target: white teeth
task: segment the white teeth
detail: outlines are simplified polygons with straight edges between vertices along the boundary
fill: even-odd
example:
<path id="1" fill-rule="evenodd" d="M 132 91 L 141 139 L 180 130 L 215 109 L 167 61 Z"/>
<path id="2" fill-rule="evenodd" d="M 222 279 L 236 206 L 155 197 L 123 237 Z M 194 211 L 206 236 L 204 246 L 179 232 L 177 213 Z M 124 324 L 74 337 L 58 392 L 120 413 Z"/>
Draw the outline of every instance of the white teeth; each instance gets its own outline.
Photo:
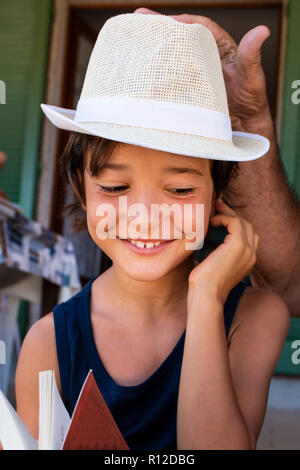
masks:
<path id="1" fill-rule="evenodd" d="M 130 242 L 140 248 L 151 248 L 160 244 L 160 242 L 152 242 L 144 243 L 140 241 L 137 241 L 129 240 Z"/>

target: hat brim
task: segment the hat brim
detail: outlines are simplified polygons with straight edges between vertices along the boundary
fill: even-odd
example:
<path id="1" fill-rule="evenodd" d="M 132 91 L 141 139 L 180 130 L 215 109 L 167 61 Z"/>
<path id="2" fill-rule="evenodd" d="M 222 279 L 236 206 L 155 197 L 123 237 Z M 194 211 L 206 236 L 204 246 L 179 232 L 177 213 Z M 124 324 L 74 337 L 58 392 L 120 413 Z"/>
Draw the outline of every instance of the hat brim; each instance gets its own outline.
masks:
<path id="1" fill-rule="evenodd" d="M 102 122 L 92 123 L 79 123 L 74 120 L 76 111 L 51 105 L 41 104 L 41 108 L 49 120 L 57 127 L 61 129 L 102 137 L 112 140 L 139 146 L 197 158 L 203 158 L 227 161 L 249 161 L 257 159 L 264 155 L 268 152 L 270 145 L 269 140 L 261 135 L 235 131 L 232 132 L 232 142 L 182 133 L 156 129 L 139 127 Z"/>

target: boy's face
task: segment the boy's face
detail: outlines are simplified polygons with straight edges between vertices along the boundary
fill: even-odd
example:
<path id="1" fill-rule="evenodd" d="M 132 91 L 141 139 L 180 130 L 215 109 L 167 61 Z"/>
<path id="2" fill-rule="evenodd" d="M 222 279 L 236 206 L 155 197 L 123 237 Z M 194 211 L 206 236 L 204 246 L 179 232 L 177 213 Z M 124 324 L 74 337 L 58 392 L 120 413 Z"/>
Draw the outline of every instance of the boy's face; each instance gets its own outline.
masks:
<path id="1" fill-rule="evenodd" d="M 187 243 L 192 243 L 198 237 L 190 238 L 191 234 L 199 233 L 199 223 L 204 238 L 207 232 L 213 204 L 213 182 L 210 169 L 210 160 L 201 158 L 188 157 L 123 143 L 115 148 L 107 164 L 96 177 L 92 177 L 85 169 L 84 179 L 88 230 L 93 240 L 111 259 L 121 269 L 130 277 L 137 280 L 148 281 L 159 279 L 178 266 L 194 252 L 187 248 Z M 162 240 L 159 246 L 152 248 L 140 248 L 127 240 L 136 238 L 148 244 L 150 240 Z M 170 211 L 165 211 L 159 217 L 151 215 L 155 204 L 167 208 L 176 207 L 176 216 Z M 196 218 L 196 204 L 203 204 L 204 217 Z M 105 211 L 100 215 L 99 208 L 106 203 L 110 209 L 110 217 Z M 109 233 L 108 239 L 100 238 L 99 233 Z M 135 213 L 129 211 L 135 209 L 132 205 L 138 203 L 139 207 Z M 121 226 L 128 228 L 125 236 L 121 232 Z M 159 229 L 158 233 L 153 232 L 154 228 Z M 184 205 L 189 205 L 189 210 L 185 209 Z M 121 198 L 124 205 L 120 207 Z M 135 227 L 137 235 L 132 231 Z M 111 192 L 113 187 L 117 192 Z M 169 226 L 170 230 L 165 229 Z"/>

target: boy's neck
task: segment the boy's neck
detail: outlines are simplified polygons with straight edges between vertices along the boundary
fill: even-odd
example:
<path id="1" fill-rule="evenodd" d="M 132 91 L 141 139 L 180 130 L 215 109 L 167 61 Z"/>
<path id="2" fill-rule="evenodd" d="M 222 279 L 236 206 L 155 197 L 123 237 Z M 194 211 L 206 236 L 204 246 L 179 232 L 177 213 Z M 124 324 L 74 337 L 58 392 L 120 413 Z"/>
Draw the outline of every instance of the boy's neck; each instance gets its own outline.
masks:
<path id="1" fill-rule="evenodd" d="M 152 282 L 137 281 L 129 277 L 115 265 L 110 268 L 100 277 L 102 282 L 102 292 L 110 292 L 110 298 L 114 304 L 114 312 L 120 312 L 127 316 L 129 321 L 148 322 L 158 322 L 163 319 L 166 319 L 170 315 L 174 316 L 177 312 L 184 314 L 186 305 L 186 300 L 188 288 L 188 278 L 190 271 L 195 267 L 196 263 L 191 255 L 177 268 L 168 273 L 165 277 Z M 97 296 L 97 283 L 95 286 Z"/>

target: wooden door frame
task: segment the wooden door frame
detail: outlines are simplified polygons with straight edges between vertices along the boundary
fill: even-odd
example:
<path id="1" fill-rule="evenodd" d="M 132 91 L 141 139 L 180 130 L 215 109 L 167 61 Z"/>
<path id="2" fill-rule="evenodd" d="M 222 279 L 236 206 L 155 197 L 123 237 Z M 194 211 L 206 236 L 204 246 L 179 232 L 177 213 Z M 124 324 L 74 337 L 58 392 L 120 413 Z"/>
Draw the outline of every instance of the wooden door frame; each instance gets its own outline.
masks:
<path id="1" fill-rule="evenodd" d="M 76 13 L 76 9 L 70 8 L 68 23 L 68 35 L 67 44 L 68 54 L 65 55 L 64 72 L 64 77 L 61 92 L 61 106 L 69 109 L 73 109 L 73 102 L 75 83 L 77 64 L 77 55 L 79 39 L 80 34 L 87 38 L 95 43 L 97 35 Z M 53 189 L 51 219 L 50 228 L 57 233 L 62 233 L 63 227 L 63 218 L 60 214 L 64 204 L 66 189 L 59 174 L 58 159 L 62 152 L 69 134 L 68 131 L 58 130 L 56 158 L 55 175 L 54 179 L 56 183 Z"/>

